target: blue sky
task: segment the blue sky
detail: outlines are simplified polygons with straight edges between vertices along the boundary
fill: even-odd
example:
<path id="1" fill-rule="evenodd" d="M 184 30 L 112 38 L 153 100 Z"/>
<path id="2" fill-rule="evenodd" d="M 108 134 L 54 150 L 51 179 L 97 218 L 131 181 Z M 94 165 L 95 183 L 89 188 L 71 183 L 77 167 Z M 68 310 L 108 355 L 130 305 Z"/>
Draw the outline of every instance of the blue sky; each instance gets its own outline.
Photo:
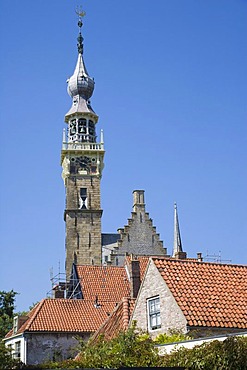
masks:
<path id="1" fill-rule="evenodd" d="M 66 90 L 66 80 L 73 72 L 77 58 L 76 39 L 78 31 L 75 7 L 82 4 L 86 12 L 83 29 L 85 62 L 90 75 L 95 78 L 96 84 L 92 105 L 99 118 L 97 132 L 104 128 L 106 153 L 102 184 L 102 232 L 114 232 L 128 222 L 132 207 L 132 190 L 144 188 L 147 209 L 170 254 L 173 241 L 173 202 L 177 202 L 183 246 L 191 258 L 201 251 L 204 256 L 221 253 L 221 259 L 247 264 L 246 190 L 247 186 L 246 162 L 247 152 L 247 107 L 247 2 L 243 0 L 148 0 L 87 0 L 83 2 L 71 0 L 1 0 L 0 7 L 1 140 L 0 225 L 1 259 L 0 290 L 15 290 L 20 293 L 17 298 L 17 310 L 25 310 L 33 303 L 43 298 L 50 289 L 50 268 L 57 274 L 59 265 L 63 271 L 65 256 L 65 227 L 63 219 L 65 192 L 61 176 L 60 155 L 64 117 L 70 106 L 71 102 Z"/>

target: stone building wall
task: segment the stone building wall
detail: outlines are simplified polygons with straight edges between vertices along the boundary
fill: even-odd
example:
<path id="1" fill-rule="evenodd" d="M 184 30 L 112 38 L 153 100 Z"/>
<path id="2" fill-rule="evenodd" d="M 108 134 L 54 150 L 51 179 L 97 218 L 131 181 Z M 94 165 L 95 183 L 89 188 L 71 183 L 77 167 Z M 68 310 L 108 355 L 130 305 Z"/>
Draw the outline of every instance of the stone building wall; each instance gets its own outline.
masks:
<path id="1" fill-rule="evenodd" d="M 183 314 L 181 310 L 177 304 L 172 294 L 152 261 L 150 261 L 146 275 L 140 289 L 136 304 L 132 317 L 131 322 L 136 321 L 137 323 L 137 327 L 149 332 L 152 337 L 156 337 L 158 334 L 167 332 L 171 329 L 175 329 L 186 333 L 187 329 L 186 323 L 187 325 L 186 319 Z M 153 330 L 150 329 L 148 324 L 149 316 L 148 314 L 147 299 L 159 296 L 160 300 L 160 308 L 161 324 L 161 328 Z"/>
<path id="2" fill-rule="evenodd" d="M 74 358 L 79 351 L 77 347 L 79 343 L 74 337 L 80 335 L 77 333 L 70 333 L 68 334 L 64 333 L 52 334 L 33 333 L 35 334 L 26 333 L 27 348 L 27 353 L 26 364 L 31 365 L 40 364 L 47 361 L 59 361 L 64 360 L 70 358 Z M 83 340 L 89 340 L 89 333 L 81 336 Z"/>
<path id="3" fill-rule="evenodd" d="M 135 190 L 133 193 L 133 212 L 131 213 L 132 217 L 128 221 L 128 225 L 125 225 L 124 228 L 118 230 L 120 238 L 117 242 L 117 247 L 113 249 L 112 258 L 112 263 L 115 264 L 123 265 L 126 252 L 129 254 L 142 255 L 159 256 L 163 256 L 167 255 L 166 248 L 163 247 L 163 243 L 160 239 L 160 236 L 157 232 L 152 220 L 149 216 L 145 209 L 144 196 L 144 190 Z M 118 263 L 115 261 L 118 260 Z"/>

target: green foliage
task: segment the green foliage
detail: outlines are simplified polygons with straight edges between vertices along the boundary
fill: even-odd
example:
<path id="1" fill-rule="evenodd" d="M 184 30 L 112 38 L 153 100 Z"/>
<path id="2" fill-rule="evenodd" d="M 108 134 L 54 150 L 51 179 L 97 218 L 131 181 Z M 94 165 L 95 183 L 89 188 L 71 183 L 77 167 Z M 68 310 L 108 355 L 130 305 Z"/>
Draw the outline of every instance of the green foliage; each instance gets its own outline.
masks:
<path id="1" fill-rule="evenodd" d="M 1 370 L 10 369 L 18 369 L 19 367 L 19 362 L 13 359 L 11 353 L 11 349 L 10 351 L 7 347 L 6 349 L 4 342 L 0 341 L 0 368 Z"/>
<path id="2" fill-rule="evenodd" d="M 122 332 L 115 338 L 107 342 L 102 338 L 94 347 L 88 346 L 81 354 L 80 358 L 85 367 L 103 367 L 108 368 L 131 367 L 139 366 L 140 367 L 150 367 L 155 366 L 159 358 L 157 350 L 155 350 L 153 341 L 149 337 L 147 338 L 140 336 L 133 327 L 126 332 Z"/>
<path id="3" fill-rule="evenodd" d="M 13 360 L 10 349 L 6 348 L 4 343 L 2 340 L 4 337 L 12 327 L 14 313 L 14 309 L 15 297 L 17 293 L 12 290 L 8 292 L 4 291 L 0 291 L 0 369 L 19 369 L 19 361 Z"/>
<path id="4" fill-rule="evenodd" d="M 33 303 L 29 306 L 29 310 L 25 311 L 19 311 L 14 313 L 14 316 L 27 316 L 32 309 L 39 303 L 39 301 L 35 303 Z"/>
<path id="5" fill-rule="evenodd" d="M 61 363 L 42 365 L 51 368 L 110 368 L 131 367 L 151 367 L 158 366 L 160 359 L 157 349 L 155 347 L 154 343 L 148 335 L 140 335 L 134 327 L 125 332 L 121 332 L 118 337 L 106 342 L 102 336 L 94 345 L 92 342 L 84 343 L 82 346 L 79 358 L 77 361 L 72 360 L 68 360 Z"/>
<path id="6" fill-rule="evenodd" d="M 41 302 L 39 301 L 35 301 L 37 302 L 33 302 L 29 307 L 29 311 L 28 312 L 30 311 Z"/>
<path id="7" fill-rule="evenodd" d="M 163 333 L 158 335 L 154 340 L 155 343 L 158 344 L 166 344 L 170 343 L 179 342 L 187 340 L 190 340 L 191 338 L 190 336 L 182 333 L 181 331 L 171 329 L 167 332 L 169 333 Z"/>
<path id="8" fill-rule="evenodd" d="M 183 366 L 187 369 L 196 370 L 247 370 L 247 337 L 230 337 L 222 342 L 216 340 L 209 343 L 205 343 L 199 346 L 196 346 L 192 349 L 180 348 L 179 350 L 175 350 L 172 354 L 164 356 L 162 362 L 162 366 Z"/>
<path id="9" fill-rule="evenodd" d="M 12 290 L 8 292 L 4 291 L 0 291 L 0 339 L 4 337 L 11 328 L 12 326 L 14 309 L 15 297 L 17 293 Z"/>
<path id="10" fill-rule="evenodd" d="M 203 344 L 192 349 L 181 348 L 178 350 L 174 350 L 171 354 L 160 357 L 155 347 L 155 342 L 151 340 L 148 334 L 138 333 L 134 327 L 125 332 L 121 332 L 118 337 L 106 342 L 103 336 L 99 339 L 97 343 L 87 342 L 89 343 L 81 342 L 81 350 L 79 359 L 75 360 L 69 360 L 38 365 L 37 369 L 65 369 L 88 368 L 113 368 L 118 369 L 121 367 L 159 367 L 163 366 L 172 367 L 182 367 L 192 370 L 247 370 L 247 337 L 230 337 L 222 342 L 216 340 L 212 342 Z M 22 369 L 35 369 L 35 366 L 29 367 L 27 366 Z"/>

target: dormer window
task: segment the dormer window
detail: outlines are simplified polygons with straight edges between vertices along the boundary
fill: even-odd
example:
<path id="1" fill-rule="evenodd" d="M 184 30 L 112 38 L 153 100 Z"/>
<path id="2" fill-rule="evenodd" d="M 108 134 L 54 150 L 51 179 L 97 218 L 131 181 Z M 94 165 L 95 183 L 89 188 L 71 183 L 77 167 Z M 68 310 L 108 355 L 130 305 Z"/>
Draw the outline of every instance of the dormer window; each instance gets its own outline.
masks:
<path id="1" fill-rule="evenodd" d="M 14 316 L 13 323 L 13 334 L 16 334 L 18 330 L 18 316 L 16 316 L 15 318 Z"/>

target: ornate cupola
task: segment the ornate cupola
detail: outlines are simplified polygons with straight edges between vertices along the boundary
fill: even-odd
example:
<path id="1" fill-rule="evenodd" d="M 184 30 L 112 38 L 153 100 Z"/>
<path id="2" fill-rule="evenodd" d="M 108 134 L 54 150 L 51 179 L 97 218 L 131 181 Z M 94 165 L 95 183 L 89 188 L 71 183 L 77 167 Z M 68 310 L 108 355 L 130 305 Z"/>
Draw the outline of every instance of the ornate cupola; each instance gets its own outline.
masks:
<path id="1" fill-rule="evenodd" d="M 78 16 L 79 35 L 77 39 L 78 57 L 75 69 L 73 74 L 67 81 L 67 89 L 68 93 L 72 99 L 72 106 L 65 116 L 65 121 L 68 126 L 67 131 L 64 128 L 63 137 L 63 142 L 61 156 L 61 164 L 63 168 L 62 175 L 66 190 L 66 208 L 64 213 L 64 217 L 66 224 L 66 273 L 68 280 L 71 272 L 72 264 L 90 264 L 101 265 L 101 221 L 102 211 L 100 205 L 100 182 L 104 165 L 103 161 L 104 153 L 103 133 L 101 130 L 100 143 L 95 142 L 97 138 L 95 126 L 98 120 L 98 117 L 92 108 L 90 100 L 94 90 L 94 79 L 88 74 L 83 57 L 83 38 L 81 32 L 82 22 L 85 12 L 79 11 Z"/>
<path id="2" fill-rule="evenodd" d="M 80 31 L 77 39 L 78 55 L 77 63 L 73 74 L 67 81 L 68 85 L 67 90 L 72 99 L 72 105 L 65 117 L 65 122 L 68 123 L 68 142 L 96 142 L 95 124 L 97 123 L 98 117 L 93 110 L 91 106 L 90 99 L 94 90 L 94 79 L 89 76 L 83 58 L 83 38 L 81 32 L 81 28 L 83 24 L 81 18 L 86 14 L 80 11 L 78 24 Z"/>

